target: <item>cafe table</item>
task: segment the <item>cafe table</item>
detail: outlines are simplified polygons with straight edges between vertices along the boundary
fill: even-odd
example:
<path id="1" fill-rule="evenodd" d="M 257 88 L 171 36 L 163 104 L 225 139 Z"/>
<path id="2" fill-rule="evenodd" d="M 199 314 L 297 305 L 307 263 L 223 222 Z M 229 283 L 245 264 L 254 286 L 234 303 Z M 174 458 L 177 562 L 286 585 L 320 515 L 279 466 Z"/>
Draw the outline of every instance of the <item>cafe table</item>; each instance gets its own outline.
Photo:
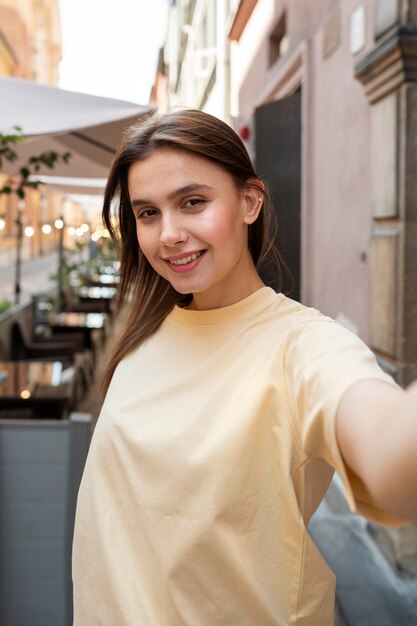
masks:
<path id="1" fill-rule="evenodd" d="M 90 287 L 85 286 L 77 288 L 76 292 L 80 299 L 88 299 L 109 300 L 113 299 L 116 294 L 116 288 L 107 286 L 94 286 Z"/>
<path id="2" fill-rule="evenodd" d="M 78 381 L 77 368 L 72 365 L 66 364 L 60 361 L 0 361 L 0 418 L 7 418 L 14 415 L 29 413 L 35 419 L 64 419 L 68 417 L 69 412 L 73 407 L 77 391 L 76 387 Z"/>
<path id="3" fill-rule="evenodd" d="M 103 304 L 107 313 L 112 314 L 112 303 L 115 297 L 117 291 L 115 287 L 93 286 L 91 287 L 83 286 L 78 288 L 75 292 L 81 303 L 86 303 L 99 302 Z"/>
<path id="4" fill-rule="evenodd" d="M 104 273 L 106 274 L 99 274 L 97 280 L 98 285 L 103 286 L 108 286 L 117 285 L 120 283 L 120 279 L 119 275 L 115 274 L 108 274 Z"/>
<path id="5" fill-rule="evenodd" d="M 117 286 L 120 281 L 120 277 L 118 274 L 110 273 L 98 273 L 96 274 L 82 275 L 83 280 L 86 282 L 87 286 Z"/>
<path id="6" fill-rule="evenodd" d="M 108 316 L 104 313 L 59 312 L 61 313 L 51 312 L 45 320 L 44 325 L 51 329 L 52 333 L 68 333 L 72 332 L 83 333 L 85 340 L 85 347 L 90 349 L 94 347 L 94 334 L 99 332 L 103 342 L 105 338 L 107 317 Z"/>

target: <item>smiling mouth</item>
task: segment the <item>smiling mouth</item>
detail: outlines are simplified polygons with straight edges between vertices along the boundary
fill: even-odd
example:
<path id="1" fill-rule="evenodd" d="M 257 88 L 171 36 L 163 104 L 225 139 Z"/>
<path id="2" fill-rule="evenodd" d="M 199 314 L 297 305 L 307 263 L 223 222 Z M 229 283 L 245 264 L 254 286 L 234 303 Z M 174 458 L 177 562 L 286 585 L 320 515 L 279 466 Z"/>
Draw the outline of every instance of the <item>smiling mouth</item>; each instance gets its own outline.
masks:
<path id="1" fill-rule="evenodd" d="M 166 259 L 169 264 L 177 266 L 184 265 L 188 264 L 198 259 L 205 251 L 201 251 L 187 256 L 175 259 Z"/>

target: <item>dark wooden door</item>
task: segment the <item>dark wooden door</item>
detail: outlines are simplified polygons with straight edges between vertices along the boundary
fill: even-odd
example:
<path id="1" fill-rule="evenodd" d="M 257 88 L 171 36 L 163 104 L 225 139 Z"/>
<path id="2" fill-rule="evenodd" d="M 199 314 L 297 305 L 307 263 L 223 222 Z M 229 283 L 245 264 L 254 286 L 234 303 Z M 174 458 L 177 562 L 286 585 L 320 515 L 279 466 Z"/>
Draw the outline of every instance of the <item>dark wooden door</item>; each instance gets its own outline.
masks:
<path id="1" fill-rule="evenodd" d="M 278 219 L 278 232 L 276 244 L 291 274 L 291 279 L 285 272 L 282 291 L 298 301 L 300 297 L 300 264 L 301 230 L 300 210 L 301 204 L 301 91 L 299 90 L 290 96 L 258 107 L 255 112 L 255 128 L 256 168 L 258 173 L 269 185 Z M 276 289 L 278 288 L 276 273 L 267 265 L 261 272 L 263 280 L 269 285 Z"/>

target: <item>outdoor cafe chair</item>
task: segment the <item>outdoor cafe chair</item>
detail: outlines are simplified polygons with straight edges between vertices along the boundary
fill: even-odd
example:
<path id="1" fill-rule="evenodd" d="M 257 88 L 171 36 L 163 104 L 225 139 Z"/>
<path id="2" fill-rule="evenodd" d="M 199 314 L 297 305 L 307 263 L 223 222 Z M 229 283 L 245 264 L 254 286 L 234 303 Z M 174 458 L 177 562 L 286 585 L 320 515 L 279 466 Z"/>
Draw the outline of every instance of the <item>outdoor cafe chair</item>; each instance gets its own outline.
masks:
<path id="1" fill-rule="evenodd" d="M 69 362 L 79 369 L 82 377 L 84 391 L 86 392 L 93 379 L 94 373 L 94 364 L 92 351 L 84 348 L 80 343 L 71 340 L 71 336 L 66 339 L 55 340 L 54 336 L 51 336 L 51 340 L 35 340 L 30 337 L 24 324 L 17 320 L 12 326 L 11 347 L 11 360 L 59 360 L 63 362 Z"/>

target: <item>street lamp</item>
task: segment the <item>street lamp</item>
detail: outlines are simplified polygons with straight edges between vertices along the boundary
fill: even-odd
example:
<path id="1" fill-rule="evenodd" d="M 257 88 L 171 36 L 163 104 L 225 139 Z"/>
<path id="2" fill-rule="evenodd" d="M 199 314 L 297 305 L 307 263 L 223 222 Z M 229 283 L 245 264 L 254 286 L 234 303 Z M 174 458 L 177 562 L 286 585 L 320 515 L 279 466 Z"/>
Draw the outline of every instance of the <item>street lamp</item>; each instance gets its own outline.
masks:
<path id="1" fill-rule="evenodd" d="M 47 200 L 46 196 L 42 193 L 40 198 L 39 205 L 39 224 L 40 228 L 39 235 L 39 253 L 41 256 L 44 254 L 43 241 L 43 233 L 47 234 L 44 229 L 44 221 L 45 213 L 47 206 Z"/>
<path id="2" fill-rule="evenodd" d="M 15 303 L 17 306 L 20 302 L 21 286 L 20 282 L 21 280 L 21 255 L 23 232 L 23 226 L 22 217 L 24 209 L 24 199 L 19 199 L 17 209 L 17 214 L 16 218 L 15 223 L 17 227 L 16 244 L 16 252 L 15 275 L 15 286 L 14 290 L 15 296 Z"/>
<path id="3" fill-rule="evenodd" d="M 58 272 L 58 311 L 61 312 L 63 308 L 64 299 L 63 282 L 64 260 L 64 230 L 65 222 L 62 216 L 55 221 L 55 227 L 59 232 L 59 249 Z"/>

